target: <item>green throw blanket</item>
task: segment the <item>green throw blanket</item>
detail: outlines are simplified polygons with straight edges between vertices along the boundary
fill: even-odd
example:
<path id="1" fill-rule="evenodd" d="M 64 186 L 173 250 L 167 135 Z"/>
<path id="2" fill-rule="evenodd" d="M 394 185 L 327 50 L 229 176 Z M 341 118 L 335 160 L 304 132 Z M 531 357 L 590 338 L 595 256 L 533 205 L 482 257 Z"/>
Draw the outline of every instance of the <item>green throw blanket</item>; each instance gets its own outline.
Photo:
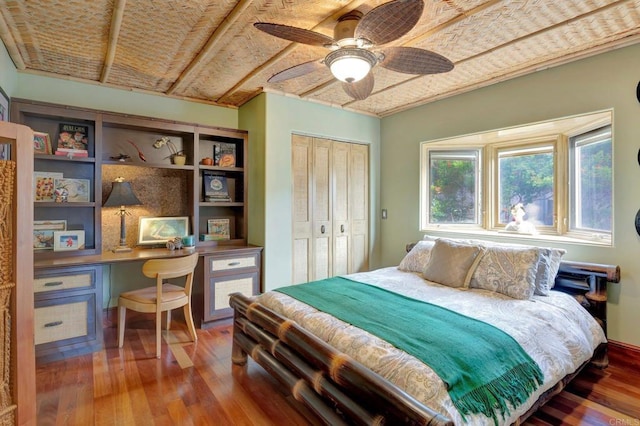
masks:
<path id="1" fill-rule="evenodd" d="M 543 374 L 538 366 L 511 336 L 488 324 L 438 306 L 397 294 L 374 286 L 339 277 L 275 289 L 370 333 L 419 359 L 431 367 L 446 384 L 451 399 L 465 421 L 465 414 L 481 413 L 497 422 L 496 411 L 504 418 L 509 411 L 508 402 L 513 408 L 526 401 L 531 393 L 543 382 Z"/>

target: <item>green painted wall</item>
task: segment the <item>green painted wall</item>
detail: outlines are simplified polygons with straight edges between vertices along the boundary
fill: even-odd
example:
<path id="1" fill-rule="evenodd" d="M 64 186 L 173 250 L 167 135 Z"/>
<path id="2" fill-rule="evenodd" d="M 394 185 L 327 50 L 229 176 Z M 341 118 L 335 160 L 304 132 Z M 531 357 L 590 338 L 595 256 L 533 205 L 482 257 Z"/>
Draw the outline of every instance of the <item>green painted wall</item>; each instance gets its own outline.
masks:
<path id="1" fill-rule="evenodd" d="M 637 71 L 640 67 L 640 44 L 549 69 L 416 108 L 382 119 L 381 128 L 381 208 L 387 208 L 389 219 L 382 221 L 381 232 L 382 246 L 381 265 L 396 265 L 403 256 L 404 244 L 422 238 L 419 228 L 419 146 L 420 142 L 612 108 L 614 112 L 614 248 L 573 245 L 558 245 L 568 250 L 567 259 L 621 265 L 622 283 L 609 286 L 609 335 L 611 339 L 640 346 L 640 264 L 640 238 L 634 230 L 634 217 L 640 206 L 640 193 L 636 186 L 640 179 L 640 167 L 637 162 L 640 134 L 640 105 L 636 99 L 635 92 L 640 76 Z"/>
<path id="2" fill-rule="evenodd" d="M 3 43 L 0 41 L 0 86 L 9 97 L 13 97 L 16 89 L 17 83 L 17 72 L 15 67 Z"/>
<path id="3" fill-rule="evenodd" d="M 67 105 L 152 117 L 231 128 L 238 128 L 238 110 L 216 106 L 204 103 L 189 102 L 178 99 L 134 91 L 118 89 L 91 84 L 40 76 L 26 73 L 18 73 L 17 89 L 12 96 L 22 98 Z"/>
<path id="4" fill-rule="evenodd" d="M 345 141 L 370 144 L 370 248 L 371 266 L 378 263 L 379 237 L 379 223 L 375 214 L 379 206 L 378 196 L 379 180 L 379 144 L 380 122 L 378 118 L 346 111 L 289 97 L 267 93 L 260 96 L 241 108 L 241 123 L 248 125 L 252 120 L 256 128 L 250 142 L 262 147 L 251 147 L 263 157 L 253 156 L 252 161 L 264 163 L 251 165 L 253 175 L 252 186 L 256 183 L 264 188 L 264 195 L 250 193 L 250 217 L 263 225 L 261 230 L 250 231 L 250 241 L 265 246 L 263 265 L 263 287 L 267 290 L 292 283 L 292 198 L 291 135 L 297 133 Z M 260 130 L 260 122 L 264 122 L 264 130 Z"/>

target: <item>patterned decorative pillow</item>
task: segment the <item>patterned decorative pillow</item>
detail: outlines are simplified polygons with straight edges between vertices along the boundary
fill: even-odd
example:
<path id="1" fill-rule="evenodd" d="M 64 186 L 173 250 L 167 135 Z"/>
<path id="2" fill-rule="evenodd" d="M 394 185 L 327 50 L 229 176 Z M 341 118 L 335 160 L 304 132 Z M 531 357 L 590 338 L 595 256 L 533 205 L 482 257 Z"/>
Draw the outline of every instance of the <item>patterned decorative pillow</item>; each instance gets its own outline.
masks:
<path id="1" fill-rule="evenodd" d="M 538 272 L 538 265 L 540 257 L 540 250 L 536 247 L 510 247 L 492 246 L 486 248 L 486 252 L 476 268 L 470 283 L 470 288 L 478 288 L 501 293 L 513 298 L 525 300 L 530 298 L 534 293 L 536 276 Z"/>
<path id="2" fill-rule="evenodd" d="M 417 272 L 422 273 L 424 270 L 429 260 L 430 253 L 436 241 L 419 241 L 404 257 L 398 266 L 399 270 L 407 272 Z"/>
<path id="3" fill-rule="evenodd" d="M 476 245 L 463 244 L 459 242 L 442 238 L 438 238 L 435 242 L 433 249 L 431 251 L 429 261 L 423 273 L 423 277 L 427 280 L 455 288 L 467 288 L 469 285 L 469 281 L 484 252 L 484 248 L 480 246 Z"/>
<path id="4" fill-rule="evenodd" d="M 554 287 L 555 283 L 555 278 L 558 272 L 562 258 L 566 254 L 566 250 L 562 249 L 554 248 L 549 248 L 550 252 L 549 263 L 548 288 L 550 289 Z"/>

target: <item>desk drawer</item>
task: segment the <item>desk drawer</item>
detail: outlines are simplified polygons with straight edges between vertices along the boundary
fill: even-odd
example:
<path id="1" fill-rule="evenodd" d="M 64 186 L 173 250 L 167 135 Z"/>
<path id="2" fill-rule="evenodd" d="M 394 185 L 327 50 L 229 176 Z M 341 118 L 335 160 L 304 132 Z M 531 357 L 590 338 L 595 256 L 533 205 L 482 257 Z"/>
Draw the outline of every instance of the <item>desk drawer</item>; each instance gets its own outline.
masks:
<path id="1" fill-rule="evenodd" d="M 85 272 L 81 272 L 65 275 L 55 275 L 39 277 L 34 279 L 34 293 L 72 289 L 76 289 L 85 287 L 88 288 L 93 287 L 95 271 L 87 271 Z"/>
<path id="2" fill-rule="evenodd" d="M 35 345 L 37 345 L 80 337 L 84 337 L 88 335 L 88 322 L 90 306 L 87 300 L 71 303 L 59 304 L 35 308 L 34 319 Z"/>
<path id="3" fill-rule="evenodd" d="M 210 272 L 215 272 L 247 268 L 257 268 L 258 264 L 258 255 L 247 255 L 245 256 L 241 256 L 224 258 L 212 257 L 210 259 Z"/>

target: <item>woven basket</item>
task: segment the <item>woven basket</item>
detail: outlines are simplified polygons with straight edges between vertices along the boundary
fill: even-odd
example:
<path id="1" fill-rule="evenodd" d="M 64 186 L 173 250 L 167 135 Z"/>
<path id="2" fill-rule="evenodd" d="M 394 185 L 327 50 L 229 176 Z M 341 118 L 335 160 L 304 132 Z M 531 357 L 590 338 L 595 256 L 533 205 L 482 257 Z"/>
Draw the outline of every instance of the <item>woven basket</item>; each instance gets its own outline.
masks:
<path id="1" fill-rule="evenodd" d="M 10 306 L 12 289 L 16 286 L 13 280 L 13 254 L 12 221 L 13 194 L 15 175 L 15 161 L 0 161 L 0 426 L 15 424 L 15 413 L 16 405 L 12 403 L 11 362 L 11 311 Z"/>

